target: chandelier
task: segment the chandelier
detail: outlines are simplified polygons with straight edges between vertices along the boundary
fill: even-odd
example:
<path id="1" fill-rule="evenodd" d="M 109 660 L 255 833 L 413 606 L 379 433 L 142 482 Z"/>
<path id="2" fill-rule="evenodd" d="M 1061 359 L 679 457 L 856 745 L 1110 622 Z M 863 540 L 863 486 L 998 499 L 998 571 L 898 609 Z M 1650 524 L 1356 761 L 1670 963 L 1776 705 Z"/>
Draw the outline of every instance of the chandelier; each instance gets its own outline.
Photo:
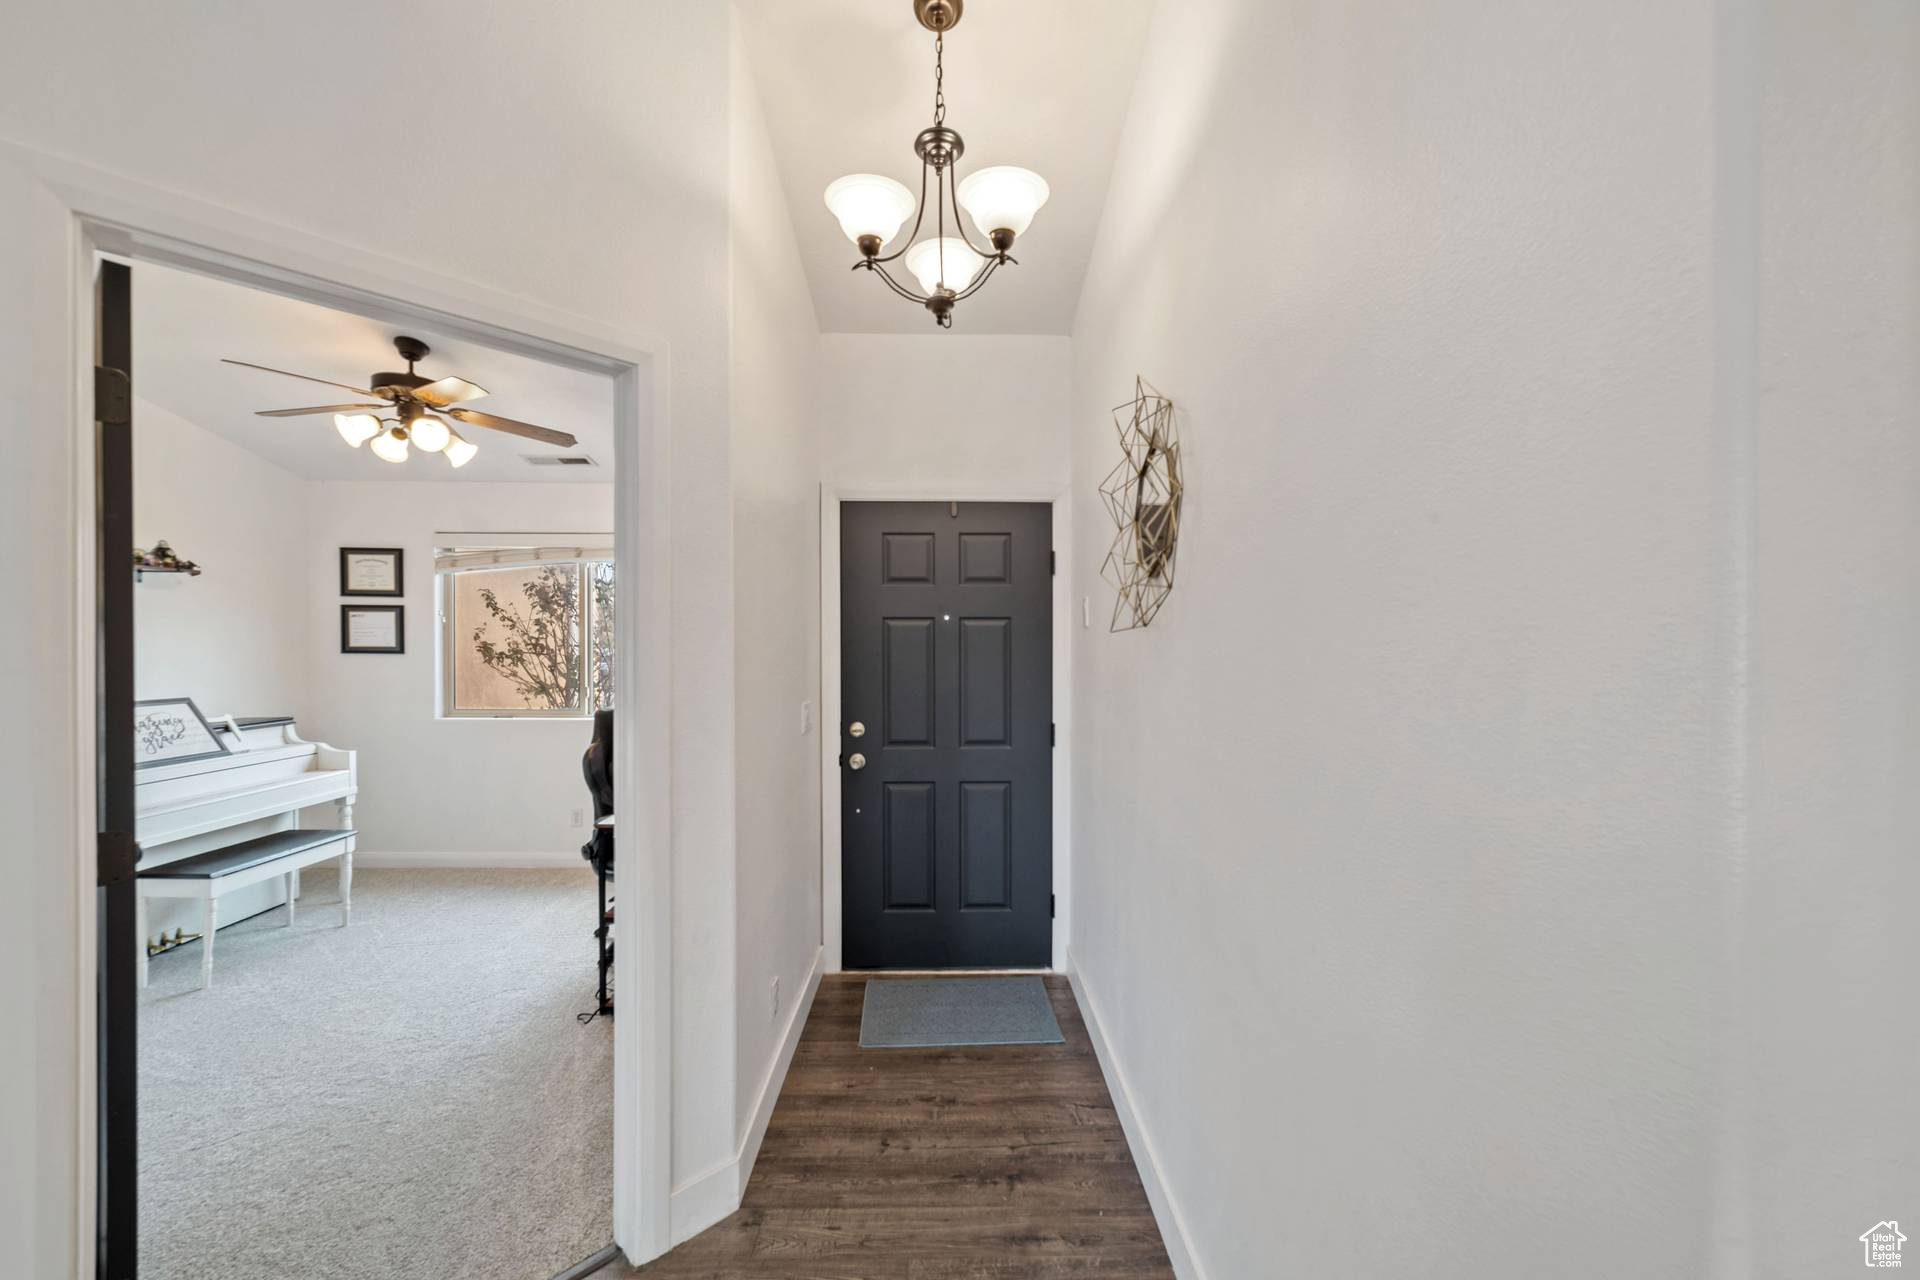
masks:
<path id="1" fill-rule="evenodd" d="M 978 292 L 1001 265 L 1017 262 L 1008 252 L 1050 195 L 1046 181 L 1030 170 L 1009 166 L 987 167 L 958 182 L 954 169 L 965 149 L 960 133 L 945 124 L 946 106 L 943 89 L 943 38 L 960 20 L 965 0 L 912 0 L 916 19 L 935 34 L 933 124 L 917 135 L 913 146 L 923 165 L 918 199 L 904 184 L 879 174 L 850 174 L 827 186 L 824 202 L 863 256 L 851 269 L 873 272 L 898 296 L 926 307 L 941 328 L 951 328 L 954 305 Z M 933 238 L 917 241 L 926 211 L 930 177 L 936 221 Z M 904 257 L 905 270 L 920 284 L 920 293 L 900 283 L 885 267 Z M 915 219 L 902 248 L 885 256 L 881 255 L 910 215 Z M 961 223 L 962 206 L 990 247 L 977 248 Z M 950 212 L 954 235 L 945 226 Z"/>

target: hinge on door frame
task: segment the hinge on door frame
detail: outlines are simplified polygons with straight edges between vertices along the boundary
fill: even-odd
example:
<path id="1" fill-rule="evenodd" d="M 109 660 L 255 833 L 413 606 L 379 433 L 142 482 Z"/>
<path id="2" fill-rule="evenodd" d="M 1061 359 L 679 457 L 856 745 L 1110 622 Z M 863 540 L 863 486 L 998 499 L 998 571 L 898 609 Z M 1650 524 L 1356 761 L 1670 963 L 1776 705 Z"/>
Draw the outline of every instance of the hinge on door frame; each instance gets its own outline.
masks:
<path id="1" fill-rule="evenodd" d="M 100 423 L 110 425 L 126 425 L 130 420 L 130 381 L 126 371 L 106 366 L 96 366 L 94 381 L 94 417 Z"/>
<path id="2" fill-rule="evenodd" d="M 122 883 L 134 879 L 139 850 L 132 834 L 124 831 L 103 831 L 97 833 L 97 885 L 104 887 Z"/>
<path id="3" fill-rule="evenodd" d="M 1057 551 L 1050 551 L 1050 575 L 1057 576 Z"/>
<path id="4" fill-rule="evenodd" d="M 1050 747 L 1057 746 L 1057 724 L 1050 722 Z"/>
<path id="5" fill-rule="evenodd" d="M 1057 904 L 1056 895 L 1050 894 L 1049 899 L 1049 919 L 1056 918 Z"/>

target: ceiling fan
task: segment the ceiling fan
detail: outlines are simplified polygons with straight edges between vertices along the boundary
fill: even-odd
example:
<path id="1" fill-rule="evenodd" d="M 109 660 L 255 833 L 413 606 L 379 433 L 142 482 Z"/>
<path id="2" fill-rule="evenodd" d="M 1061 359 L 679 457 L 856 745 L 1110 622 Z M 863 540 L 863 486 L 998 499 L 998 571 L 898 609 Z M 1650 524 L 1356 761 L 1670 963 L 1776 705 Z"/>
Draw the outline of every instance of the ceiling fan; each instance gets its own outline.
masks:
<path id="1" fill-rule="evenodd" d="M 410 444 L 429 452 L 442 452 L 453 467 L 463 467 L 479 450 L 459 434 L 447 418 L 468 425 L 482 427 L 565 448 L 573 447 L 578 440 L 568 433 L 463 407 L 461 403 L 489 394 L 482 388 L 457 376 L 431 379 L 414 371 L 415 363 L 430 353 L 427 343 L 405 335 L 394 338 L 394 347 L 407 364 L 406 372 L 375 372 L 369 379 L 369 389 L 224 357 L 222 362 L 349 390 L 373 401 L 260 411 L 256 415 L 280 418 L 332 413 L 337 432 L 352 448 L 371 441 L 371 451 L 387 462 L 400 463 L 408 458 Z M 370 411 L 390 411 L 391 416 L 382 416 Z"/>

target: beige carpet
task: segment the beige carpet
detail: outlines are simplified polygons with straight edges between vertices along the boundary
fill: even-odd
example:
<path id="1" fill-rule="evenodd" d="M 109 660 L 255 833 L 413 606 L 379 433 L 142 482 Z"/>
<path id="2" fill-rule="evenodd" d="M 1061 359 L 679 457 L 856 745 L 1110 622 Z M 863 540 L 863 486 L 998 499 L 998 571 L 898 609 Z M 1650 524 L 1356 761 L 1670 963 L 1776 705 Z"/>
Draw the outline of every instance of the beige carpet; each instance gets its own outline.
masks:
<path id="1" fill-rule="evenodd" d="M 140 1207 L 142 1280 L 388 1280 L 395 1277 L 544 1280 L 611 1241 L 611 1023 L 575 1021 L 592 1003 L 594 882 L 584 863 L 578 871 L 361 870 L 355 875 L 353 925 L 338 929 L 337 882 L 330 866 L 307 870 L 294 929 L 279 909 L 219 931 L 214 987 L 200 992 L 197 945 L 155 959 L 140 1007 Z"/>

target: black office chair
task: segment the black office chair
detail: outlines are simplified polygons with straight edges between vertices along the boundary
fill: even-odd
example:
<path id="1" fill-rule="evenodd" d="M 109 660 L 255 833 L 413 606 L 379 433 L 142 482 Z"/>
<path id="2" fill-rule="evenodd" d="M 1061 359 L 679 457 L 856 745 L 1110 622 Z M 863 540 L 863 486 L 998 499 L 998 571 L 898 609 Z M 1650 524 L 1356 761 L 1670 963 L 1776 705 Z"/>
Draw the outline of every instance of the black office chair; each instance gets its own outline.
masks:
<path id="1" fill-rule="evenodd" d="M 591 796 L 595 825 L 592 836 L 581 849 L 582 856 L 595 870 L 599 889 L 599 908 L 595 933 L 599 951 L 597 1005 L 593 1015 L 581 1015 L 586 1021 L 598 1014 L 613 1015 L 613 1006 L 608 987 L 613 951 L 612 929 L 613 921 L 608 887 L 613 875 L 615 831 L 599 826 L 599 820 L 614 814 L 613 767 L 613 710 L 596 711 L 594 716 L 592 740 L 583 757 L 583 773 Z"/>
<path id="2" fill-rule="evenodd" d="M 594 713 L 592 740 L 583 757 L 583 774 L 592 799 L 592 808 L 596 826 L 589 842 L 581 847 L 582 856 L 599 872 L 603 865 L 610 867 L 614 856 L 614 831 L 597 826 L 598 821 L 615 813 L 612 774 L 613 756 L 613 711 L 609 709 Z"/>

